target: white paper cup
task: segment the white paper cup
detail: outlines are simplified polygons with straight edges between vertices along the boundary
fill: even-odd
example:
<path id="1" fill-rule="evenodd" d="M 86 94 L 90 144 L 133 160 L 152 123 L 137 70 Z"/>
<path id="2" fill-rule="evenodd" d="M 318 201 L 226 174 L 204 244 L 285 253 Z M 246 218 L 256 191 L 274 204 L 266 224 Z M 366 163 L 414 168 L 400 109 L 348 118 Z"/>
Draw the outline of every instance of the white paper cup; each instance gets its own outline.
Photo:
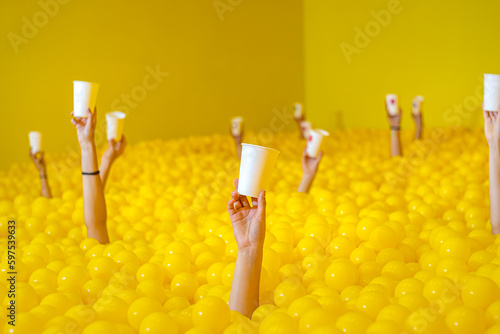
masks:
<path id="1" fill-rule="evenodd" d="M 312 126 L 311 127 L 311 122 L 307 121 L 301 121 L 300 123 L 300 127 L 302 132 L 303 138 L 306 138 L 306 140 L 309 136 L 309 131 L 311 130 Z"/>
<path id="2" fill-rule="evenodd" d="M 295 119 L 302 119 L 303 115 L 303 109 L 301 104 L 299 103 L 295 103 L 294 108 L 294 115 Z"/>
<path id="3" fill-rule="evenodd" d="M 415 115 L 419 115 L 421 112 L 421 104 L 424 100 L 423 96 L 419 95 L 418 95 L 416 96 L 415 96 L 412 102 L 412 113 Z"/>
<path id="4" fill-rule="evenodd" d="M 394 116 L 398 115 L 399 111 L 398 98 L 398 96 L 394 94 L 389 94 L 387 95 L 386 96 L 386 100 L 387 108 L 389 115 Z"/>
<path id="5" fill-rule="evenodd" d="M 31 150 L 32 153 L 35 154 L 42 151 L 42 137 L 41 133 L 36 131 L 31 131 L 33 132 L 29 132 L 29 139 Z"/>
<path id="6" fill-rule="evenodd" d="M 490 74 L 484 74 L 484 110 L 489 111 L 498 111 L 500 103 L 500 75 Z"/>
<path id="7" fill-rule="evenodd" d="M 97 94 L 98 94 L 99 84 L 95 83 L 88 82 L 82 81 L 74 81 L 74 117 L 78 117 L 82 118 L 87 117 L 86 114 L 87 109 L 89 109 L 93 112 L 96 104 Z"/>
<path id="8" fill-rule="evenodd" d="M 268 184 L 277 159 L 280 152 L 274 149 L 248 144 L 242 143 L 242 149 L 240 166 L 238 190 L 239 194 L 252 197 L 258 197 L 260 192 L 267 189 Z"/>
<path id="9" fill-rule="evenodd" d="M 241 117 L 236 117 L 231 119 L 231 132 L 233 136 L 240 136 L 242 131 L 243 118 Z"/>
<path id="10" fill-rule="evenodd" d="M 319 129 L 313 129 L 309 131 L 309 135 L 307 139 L 307 143 L 306 152 L 307 155 L 312 158 L 317 158 L 318 155 L 320 150 L 321 143 L 324 137 L 330 135 L 327 131 Z"/>
<path id="11" fill-rule="evenodd" d="M 124 120 L 125 122 L 126 114 L 119 111 L 115 111 L 106 114 L 107 130 L 107 141 L 113 139 L 118 142 L 121 141 L 123 134 Z"/>

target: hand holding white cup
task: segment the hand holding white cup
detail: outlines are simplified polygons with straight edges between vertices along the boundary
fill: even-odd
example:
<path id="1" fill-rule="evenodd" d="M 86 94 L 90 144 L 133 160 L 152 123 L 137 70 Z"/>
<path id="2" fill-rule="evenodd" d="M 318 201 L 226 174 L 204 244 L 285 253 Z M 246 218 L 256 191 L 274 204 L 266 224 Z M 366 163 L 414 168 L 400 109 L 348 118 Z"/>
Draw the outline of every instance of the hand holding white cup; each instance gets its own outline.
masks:
<path id="1" fill-rule="evenodd" d="M 74 106 L 73 113 L 74 117 L 83 118 L 88 117 L 86 113 L 89 108 L 93 112 L 95 108 L 99 86 L 99 84 L 90 82 L 80 81 L 74 81 Z"/>
<path id="2" fill-rule="evenodd" d="M 32 154 L 35 154 L 42 151 L 42 137 L 41 133 L 36 131 L 31 131 L 33 132 L 29 132 L 29 139 L 31 151 Z"/>
<path id="3" fill-rule="evenodd" d="M 418 95 L 416 96 L 415 96 L 412 102 L 412 111 L 413 115 L 419 115 L 421 112 L 421 105 L 424 100 L 423 96 L 419 95 Z"/>
<path id="4" fill-rule="evenodd" d="M 234 137 L 237 137 L 241 135 L 243 126 L 243 118 L 241 117 L 235 117 L 231 119 L 231 132 Z"/>
<path id="5" fill-rule="evenodd" d="M 319 129 L 313 129 L 309 131 L 309 136 L 307 137 L 307 141 L 306 154 L 311 158 L 317 158 L 319 153 L 321 144 L 323 140 L 323 138 L 329 136 L 329 132 Z"/>
<path id="6" fill-rule="evenodd" d="M 398 96 L 394 94 L 389 94 L 387 95 L 386 96 L 386 104 L 387 110 L 390 116 L 394 116 L 398 115 L 399 111 L 399 109 Z"/>
<path id="7" fill-rule="evenodd" d="M 238 190 L 238 194 L 257 198 L 262 190 L 266 190 L 268 186 L 271 175 L 280 152 L 274 149 L 260 146 L 242 143 L 242 150 L 239 177 Z"/>
<path id="8" fill-rule="evenodd" d="M 117 142 L 121 141 L 123 134 L 124 120 L 125 122 L 126 114 L 119 111 L 115 111 L 106 114 L 107 130 L 107 137 L 108 141 L 113 139 Z"/>

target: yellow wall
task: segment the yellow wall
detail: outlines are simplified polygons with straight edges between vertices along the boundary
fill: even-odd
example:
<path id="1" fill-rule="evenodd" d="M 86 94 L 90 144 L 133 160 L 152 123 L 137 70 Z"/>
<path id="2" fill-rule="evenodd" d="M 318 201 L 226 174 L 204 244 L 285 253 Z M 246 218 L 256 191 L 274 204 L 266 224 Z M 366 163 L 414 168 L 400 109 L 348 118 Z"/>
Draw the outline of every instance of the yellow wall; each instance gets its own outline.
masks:
<path id="1" fill-rule="evenodd" d="M 309 112 L 309 117 L 317 126 L 334 129 L 343 125 L 349 127 L 386 127 L 388 123 L 385 117 L 384 100 L 385 94 L 394 92 L 400 96 L 400 103 L 404 113 L 403 127 L 409 130 L 413 127 L 410 114 L 412 98 L 419 93 L 425 97 L 425 122 L 432 126 L 472 126 L 481 125 L 482 73 L 500 73 L 500 50 L 498 20 L 500 1 L 444 0 L 440 1 L 420 0 L 367 0 L 353 1 L 305 0 L 304 5 L 305 83 L 306 107 Z M 375 24 L 371 11 L 378 11 L 392 9 L 391 19 L 385 27 Z M 372 36 L 366 46 L 359 40 L 355 44 L 356 26 L 364 32 L 368 24 Z M 358 48 L 351 57 L 345 57 L 340 47 L 350 48 L 347 44 Z"/>
<path id="2" fill-rule="evenodd" d="M 4 169 L 14 162 L 28 161 L 28 131 L 37 130 L 44 132 L 46 152 L 75 152 L 78 148 L 75 131 L 70 122 L 69 113 L 72 109 L 72 80 L 94 81 L 101 84 L 98 100 L 99 119 L 103 119 L 105 112 L 123 109 L 122 94 L 129 95 L 134 92 L 139 101 L 134 108 L 129 108 L 125 131 L 130 143 L 145 139 L 176 137 L 193 134 L 228 133 L 229 118 L 235 115 L 244 115 L 248 130 L 269 127 L 273 109 L 291 108 L 294 101 L 303 99 L 302 1 L 298 0 L 267 1 L 263 0 L 202 0 L 188 1 L 166 0 L 143 1 L 61 0 L 41 0 L 42 3 L 59 3 L 58 7 L 48 7 L 53 15 L 46 22 L 38 1 L 9 1 L 0 2 L 0 99 L 1 103 L 0 136 L 0 169 Z M 154 89 L 147 91 L 141 87 L 149 69 L 157 68 L 170 74 Z M 38 32 L 23 30 L 24 18 L 33 23 L 33 15 L 39 26 Z M 214 3 L 218 4 L 221 16 L 214 7 Z M 289 122 L 287 129 L 293 129 L 293 122 Z M 146 91 L 147 95 L 144 99 L 140 94 Z M 152 88 L 154 81 L 146 83 Z"/>

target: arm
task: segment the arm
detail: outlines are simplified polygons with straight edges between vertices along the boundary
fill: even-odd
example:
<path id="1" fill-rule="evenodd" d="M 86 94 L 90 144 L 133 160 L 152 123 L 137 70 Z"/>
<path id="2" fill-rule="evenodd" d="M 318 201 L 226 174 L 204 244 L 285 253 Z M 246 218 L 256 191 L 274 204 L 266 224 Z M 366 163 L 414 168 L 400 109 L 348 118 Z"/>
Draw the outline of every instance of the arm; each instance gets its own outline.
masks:
<path id="1" fill-rule="evenodd" d="M 97 239 L 100 243 L 108 243 L 109 239 L 106 226 L 106 205 L 101 180 L 98 174 L 94 175 L 82 175 L 83 181 L 83 191 L 84 207 L 85 223 L 87 227 L 87 233 L 88 237 Z M 98 167 L 96 151 L 94 139 L 94 132 L 96 121 L 96 108 L 93 113 L 87 111 L 87 118 L 73 118 L 72 123 L 76 126 L 78 137 L 82 152 L 82 172 L 89 173 L 98 171 Z"/>
<path id="2" fill-rule="evenodd" d="M 48 181 L 48 177 L 46 169 L 46 166 L 44 158 L 44 152 L 40 152 L 35 154 L 31 153 L 31 148 L 29 153 L 31 158 L 38 170 L 40 175 L 41 183 L 42 196 L 49 198 L 52 198 L 51 191 Z"/>
<path id="3" fill-rule="evenodd" d="M 323 155 L 323 152 L 320 152 L 317 158 L 311 158 L 307 156 L 306 149 L 304 149 L 302 157 L 302 164 L 303 174 L 302 179 L 297 191 L 300 192 L 308 193 L 315 177 L 318 167 Z"/>
<path id="4" fill-rule="evenodd" d="M 397 156 L 401 156 L 402 154 L 400 140 L 400 130 L 395 130 L 391 129 L 391 157 Z"/>
<path id="5" fill-rule="evenodd" d="M 102 157 L 101 161 L 100 170 L 100 176 L 102 184 L 103 189 L 105 189 L 106 181 L 108 177 L 111 167 L 117 157 L 118 157 L 122 154 L 126 146 L 126 140 L 124 135 L 121 140 L 117 143 L 114 139 L 108 141 L 108 146 Z"/>
<path id="6" fill-rule="evenodd" d="M 238 252 L 229 301 L 229 306 L 231 310 L 237 311 L 250 318 L 252 313 L 259 305 L 259 297 L 260 277 L 262 265 L 262 261 L 263 247 L 265 235 L 265 213 L 266 207 L 265 192 L 261 191 L 258 198 L 252 198 L 253 207 L 251 207 L 246 196 L 239 195 L 236 190 L 231 193 L 231 199 L 228 203 L 228 210 L 232 224 L 234 234 L 238 247 Z M 235 180 L 235 185 L 237 190 L 238 180 Z"/>
<path id="7" fill-rule="evenodd" d="M 484 129 L 486 138 L 489 146 L 489 182 L 490 204 L 490 219 L 492 231 L 492 234 L 500 234 L 500 117 L 498 112 L 490 112 L 482 110 L 483 112 L 485 123 Z"/>
<path id="8" fill-rule="evenodd" d="M 415 140 L 418 140 L 422 138 L 422 133 L 423 123 L 422 112 L 421 114 L 422 108 L 422 103 L 420 106 L 420 113 L 416 115 L 415 114 L 411 114 L 413 115 L 413 119 L 416 127 Z"/>
<path id="9" fill-rule="evenodd" d="M 236 136 L 231 133 L 232 136 L 235 142 L 236 150 L 238 158 L 241 159 L 241 155 L 242 147 L 241 145 L 243 136 L 243 125 L 241 131 L 240 135 Z"/>
<path id="10" fill-rule="evenodd" d="M 391 129 L 391 157 L 397 156 L 401 156 L 402 152 L 400 140 L 400 127 L 401 115 L 402 113 L 400 108 L 398 115 L 391 116 L 387 110 L 387 114 L 388 119 Z M 387 109 L 388 110 L 387 105 L 386 106 L 386 111 Z"/>
<path id="11" fill-rule="evenodd" d="M 302 116 L 299 118 L 294 118 L 295 121 L 299 129 L 300 138 L 303 139 L 305 139 L 301 125 L 301 122 L 305 120 L 304 115 L 300 115 Z"/>

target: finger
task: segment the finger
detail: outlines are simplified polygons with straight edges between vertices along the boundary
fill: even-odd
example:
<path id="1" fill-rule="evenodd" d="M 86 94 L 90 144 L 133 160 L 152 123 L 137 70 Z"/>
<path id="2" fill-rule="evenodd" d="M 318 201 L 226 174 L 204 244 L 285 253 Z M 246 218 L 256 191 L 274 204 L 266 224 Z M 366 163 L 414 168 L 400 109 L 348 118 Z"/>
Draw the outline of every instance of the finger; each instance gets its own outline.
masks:
<path id="1" fill-rule="evenodd" d="M 239 197 L 239 201 L 240 201 L 243 207 L 250 207 L 249 201 L 248 200 L 246 196 L 240 195 Z"/>
<path id="2" fill-rule="evenodd" d="M 265 218 L 266 206 L 266 193 L 265 191 L 261 191 L 258 198 L 258 214 L 261 218 L 261 219 L 263 222 Z"/>
<path id="3" fill-rule="evenodd" d="M 241 210 L 239 209 L 243 208 L 242 203 L 238 200 L 236 201 L 234 201 L 233 206 L 235 210 L 236 211 Z"/>
<path id="4" fill-rule="evenodd" d="M 231 191 L 231 197 L 235 202 L 235 208 L 238 209 L 242 207 L 244 207 L 243 206 L 240 200 L 241 198 L 238 192 L 237 191 L 233 191 L 232 193 Z"/>
<path id="5" fill-rule="evenodd" d="M 72 110 L 70 114 L 73 118 L 74 116 L 74 112 Z"/>
<path id="6" fill-rule="evenodd" d="M 228 214 L 229 212 L 230 216 L 234 215 L 236 212 L 235 208 L 234 207 L 234 203 L 235 203 L 234 199 L 232 199 L 228 201 L 228 205 L 227 210 L 228 208 Z"/>
<path id="7" fill-rule="evenodd" d="M 239 179 L 237 178 L 235 179 L 234 180 L 234 184 L 236 191 L 238 189 L 239 181 Z"/>
<path id="8" fill-rule="evenodd" d="M 257 208 L 257 207 L 259 203 L 258 198 L 252 197 L 251 198 L 252 202 L 252 206 L 253 208 Z M 260 194 L 259 195 L 260 197 Z"/>
<path id="9" fill-rule="evenodd" d="M 483 115 L 485 120 L 488 120 L 489 119 L 489 115 L 487 111 L 484 110 L 484 102 L 483 105 Z"/>
<path id="10" fill-rule="evenodd" d="M 77 124 L 77 122 L 75 118 L 73 118 L 72 120 L 71 118 L 71 123 L 76 126 Z"/>

